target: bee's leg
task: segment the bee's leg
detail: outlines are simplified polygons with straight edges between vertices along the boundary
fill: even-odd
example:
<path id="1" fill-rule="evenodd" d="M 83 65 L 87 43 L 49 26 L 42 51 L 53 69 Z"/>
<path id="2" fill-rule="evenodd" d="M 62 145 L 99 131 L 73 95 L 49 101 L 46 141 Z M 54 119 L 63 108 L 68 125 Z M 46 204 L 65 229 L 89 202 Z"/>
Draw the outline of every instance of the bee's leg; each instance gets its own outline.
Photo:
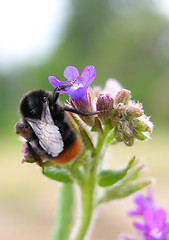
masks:
<path id="1" fill-rule="evenodd" d="M 36 163 L 37 162 L 39 165 L 40 166 L 42 167 L 42 171 L 44 174 L 44 168 L 42 160 L 40 156 L 33 148 L 29 142 L 27 140 L 26 144 L 29 151 Z"/>
<path id="2" fill-rule="evenodd" d="M 58 87 L 57 89 L 56 87 L 53 93 L 53 103 L 57 103 L 56 102 L 59 97 L 59 95 L 60 93 L 56 91 L 58 91 Z"/>
<path id="3" fill-rule="evenodd" d="M 76 81 L 79 77 L 78 75 L 72 82 L 66 83 L 58 87 L 56 87 L 53 93 L 53 101 L 55 104 L 59 96 L 59 92 L 57 91 L 61 91 L 67 88 L 68 87 L 72 86 Z"/>
<path id="4" fill-rule="evenodd" d="M 73 108 L 65 107 L 62 109 L 65 111 L 71 112 L 77 114 L 81 116 L 90 116 L 95 115 L 101 112 L 98 111 L 94 112 L 84 112 Z"/>

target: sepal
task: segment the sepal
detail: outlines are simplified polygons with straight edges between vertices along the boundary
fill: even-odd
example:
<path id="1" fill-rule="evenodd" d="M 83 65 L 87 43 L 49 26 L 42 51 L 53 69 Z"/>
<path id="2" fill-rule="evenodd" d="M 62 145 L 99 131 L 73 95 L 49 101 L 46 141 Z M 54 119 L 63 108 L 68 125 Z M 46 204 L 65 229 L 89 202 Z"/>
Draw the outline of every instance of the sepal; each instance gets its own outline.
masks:
<path id="1" fill-rule="evenodd" d="M 98 132 L 99 131 L 103 136 L 103 130 L 101 122 L 98 117 L 95 117 L 94 122 L 94 124 L 91 130 L 91 131 Z"/>
<path id="2" fill-rule="evenodd" d="M 148 139 L 150 137 L 145 133 L 141 132 L 137 132 L 136 134 L 135 132 L 135 138 L 139 140 L 144 141 Z"/>

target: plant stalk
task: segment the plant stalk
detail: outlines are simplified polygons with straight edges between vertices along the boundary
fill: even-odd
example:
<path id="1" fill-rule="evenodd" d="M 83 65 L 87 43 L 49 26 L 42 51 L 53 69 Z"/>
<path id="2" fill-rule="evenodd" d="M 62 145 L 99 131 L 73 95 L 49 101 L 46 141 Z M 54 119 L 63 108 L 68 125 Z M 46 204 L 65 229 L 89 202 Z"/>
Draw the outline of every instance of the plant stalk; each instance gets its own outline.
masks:
<path id="1" fill-rule="evenodd" d="M 81 191 L 81 197 L 82 205 L 80 223 L 79 228 L 77 234 L 73 239 L 74 240 L 84 240 L 90 226 L 95 208 L 95 205 L 97 193 L 97 175 L 99 164 L 98 166 L 99 159 L 101 155 L 105 137 L 104 136 L 100 134 L 98 138 L 97 144 L 96 147 L 96 154 L 94 158 L 89 159 L 87 160 L 91 162 L 90 163 L 89 167 L 86 172 L 86 176 L 83 183 L 80 185 Z"/>

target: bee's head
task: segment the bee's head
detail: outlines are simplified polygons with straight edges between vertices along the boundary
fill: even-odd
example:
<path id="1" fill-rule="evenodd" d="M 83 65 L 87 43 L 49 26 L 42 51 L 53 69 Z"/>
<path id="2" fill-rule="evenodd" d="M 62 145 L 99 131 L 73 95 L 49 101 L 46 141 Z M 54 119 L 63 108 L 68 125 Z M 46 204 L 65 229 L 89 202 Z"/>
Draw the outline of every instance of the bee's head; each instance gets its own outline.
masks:
<path id="1" fill-rule="evenodd" d="M 43 108 L 44 99 L 48 98 L 49 100 L 50 94 L 50 93 L 46 91 L 40 90 L 36 90 L 29 92 L 25 95 L 21 101 L 20 106 L 20 112 L 22 116 L 26 118 L 41 119 L 41 116 Z"/>

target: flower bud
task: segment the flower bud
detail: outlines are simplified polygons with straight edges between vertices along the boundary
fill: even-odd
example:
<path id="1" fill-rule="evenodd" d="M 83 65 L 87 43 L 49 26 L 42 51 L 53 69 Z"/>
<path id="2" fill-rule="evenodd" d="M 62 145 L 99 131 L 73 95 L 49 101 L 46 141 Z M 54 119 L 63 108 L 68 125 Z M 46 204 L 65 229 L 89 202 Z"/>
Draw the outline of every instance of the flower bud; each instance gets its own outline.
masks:
<path id="1" fill-rule="evenodd" d="M 27 162 L 28 163 L 32 163 L 36 162 L 29 149 L 26 144 L 25 146 L 24 144 L 24 148 L 22 150 L 23 157 L 21 161 L 23 163 Z M 41 159 L 41 160 L 45 157 L 39 149 L 36 144 L 32 142 L 31 145 L 31 146 L 33 149 L 38 155 Z"/>
<path id="2" fill-rule="evenodd" d="M 153 125 L 149 119 L 141 117 L 142 118 L 134 118 L 131 120 L 131 124 L 133 128 L 137 131 L 143 132 L 147 132 L 151 133 L 153 129 Z"/>
<path id="3" fill-rule="evenodd" d="M 126 121 L 121 124 L 122 126 L 122 132 L 125 143 L 126 142 L 130 141 L 133 137 L 134 139 L 134 135 L 132 129 L 131 131 L 131 127 L 128 121 Z"/>
<path id="4" fill-rule="evenodd" d="M 115 103 L 116 105 L 120 103 L 124 103 L 126 106 L 128 104 L 131 97 L 131 92 L 129 90 L 123 89 L 122 90 L 118 92 L 115 98 Z"/>
<path id="5" fill-rule="evenodd" d="M 33 163 L 34 161 L 33 157 L 32 156 L 29 151 L 29 149 L 25 146 L 22 150 L 23 157 L 21 161 L 23 163 L 28 162 Z"/>
<path id="6" fill-rule="evenodd" d="M 109 94 L 99 94 L 96 105 L 97 111 L 104 111 L 111 110 L 113 107 L 113 100 Z"/>
<path id="7" fill-rule="evenodd" d="M 22 163 L 29 162 L 27 163 L 31 163 L 35 162 L 35 161 L 32 155 L 29 150 L 29 148 L 25 145 L 23 149 L 22 150 L 23 157 L 21 161 Z M 34 145 L 30 145 L 34 148 L 35 150 L 35 146 Z"/>
<path id="8" fill-rule="evenodd" d="M 96 103 L 96 107 L 97 111 L 101 112 L 98 115 L 100 119 L 105 120 L 109 119 L 110 117 L 110 113 L 113 108 L 114 108 L 113 105 L 113 98 L 108 94 L 99 94 L 99 96 Z"/>
<path id="9" fill-rule="evenodd" d="M 123 103 L 119 103 L 117 107 L 114 112 L 114 117 L 117 119 L 121 119 L 125 117 L 126 113 L 126 107 Z"/>
<path id="10" fill-rule="evenodd" d="M 144 114 L 144 110 L 142 108 L 142 104 L 140 103 L 135 103 L 133 102 L 129 104 L 126 112 L 127 112 L 128 115 L 134 117 L 139 117 L 143 115 Z"/>
<path id="11" fill-rule="evenodd" d="M 122 130 L 120 125 L 117 125 L 114 130 L 114 134 L 115 138 L 118 142 L 122 142 L 123 141 L 123 137 Z"/>

